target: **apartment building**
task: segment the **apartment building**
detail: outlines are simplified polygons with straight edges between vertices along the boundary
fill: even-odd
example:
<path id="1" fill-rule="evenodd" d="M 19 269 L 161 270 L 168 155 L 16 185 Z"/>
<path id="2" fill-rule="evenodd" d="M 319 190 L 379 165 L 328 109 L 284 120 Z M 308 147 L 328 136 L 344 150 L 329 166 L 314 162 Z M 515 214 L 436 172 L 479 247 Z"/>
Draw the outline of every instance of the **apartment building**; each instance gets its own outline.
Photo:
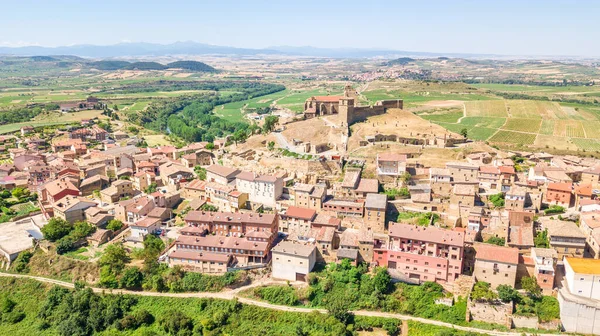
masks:
<path id="1" fill-rule="evenodd" d="M 262 204 L 271 207 L 275 207 L 277 201 L 281 196 L 283 192 L 283 180 L 282 178 L 270 175 L 258 175 L 252 172 L 241 172 L 236 177 L 236 189 L 241 192 L 248 194 L 251 202 Z"/>
<path id="2" fill-rule="evenodd" d="M 181 230 L 180 234 L 175 243 L 176 251 L 182 250 L 200 253 L 209 252 L 213 253 L 230 254 L 233 258 L 233 264 L 237 266 L 243 266 L 267 263 L 270 259 L 270 250 L 278 231 L 279 219 L 277 215 L 270 214 L 210 212 L 196 211 L 189 211 L 184 219 L 187 227 Z"/>
<path id="3" fill-rule="evenodd" d="M 374 262 L 381 266 L 385 266 L 402 274 L 406 277 L 418 282 L 431 281 L 446 283 L 452 283 L 462 272 L 464 245 L 464 232 L 450 230 L 429 226 L 421 226 L 391 222 L 389 229 L 389 243 L 376 241 L 374 251 Z"/>

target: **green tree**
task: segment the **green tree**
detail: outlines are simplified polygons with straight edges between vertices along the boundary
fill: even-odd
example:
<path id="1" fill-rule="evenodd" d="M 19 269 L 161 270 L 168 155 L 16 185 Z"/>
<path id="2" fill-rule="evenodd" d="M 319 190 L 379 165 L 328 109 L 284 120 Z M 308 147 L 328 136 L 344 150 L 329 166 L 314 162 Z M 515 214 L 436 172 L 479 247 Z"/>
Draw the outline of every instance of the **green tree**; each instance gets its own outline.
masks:
<path id="1" fill-rule="evenodd" d="M 466 128 L 462 128 L 460 131 L 460 134 L 465 138 L 467 138 L 468 134 L 468 130 Z"/>
<path id="2" fill-rule="evenodd" d="M 500 246 L 505 246 L 505 238 L 495 237 L 497 236 L 492 236 L 485 241 L 485 243 L 492 244 Z"/>
<path id="3" fill-rule="evenodd" d="M 268 133 L 274 130 L 274 129 L 276 125 L 279 121 L 279 117 L 278 116 L 268 115 L 264 120 L 263 129 L 262 127 L 263 133 Z"/>
<path id="4" fill-rule="evenodd" d="M 171 335 L 185 335 L 190 333 L 193 328 L 193 323 L 192 319 L 179 310 L 168 310 L 159 318 L 158 322 L 161 327 L 166 334 Z"/>
<path id="5" fill-rule="evenodd" d="M 489 201 L 497 208 L 502 207 L 504 207 L 505 203 L 505 197 L 503 193 L 500 193 L 492 195 L 489 197 Z"/>
<path id="6" fill-rule="evenodd" d="M 156 192 L 157 188 L 157 184 L 153 182 L 145 189 L 145 192 L 146 194 L 150 194 Z"/>
<path id="7" fill-rule="evenodd" d="M 135 267 L 127 267 L 124 271 L 122 276 L 120 280 L 120 287 L 130 289 L 141 288 L 143 280 L 143 275 L 139 268 Z"/>
<path id="8" fill-rule="evenodd" d="M 247 138 L 248 136 L 245 130 L 241 129 L 237 129 L 239 130 L 235 131 L 232 137 L 232 139 L 236 144 L 240 142 L 244 142 Z"/>
<path id="9" fill-rule="evenodd" d="M 472 300 L 477 301 L 492 301 L 498 298 L 498 296 L 491 288 L 491 284 L 486 282 L 478 281 L 475 285 L 471 293 Z"/>
<path id="10" fill-rule="evenodd" d="M 115 219 L 113 219 L 109 221 L 106 227 L 107 229 L 112 231 L 115 232 L 119 230 L 123 227 L 124 223 L 123 225 L 122 221 Z"/>
<path id="11" fill-rule="evenodd" d="M 111 244 L 106 247 L 104 252 L 97 263 L 102 267 L 107 267 L 115 274 L 119 274 L 130 260 L 124 247 L 120 244 Z"/>
<path id="12" fill-rule="evenodd" d="M 538 232 L 535 238 L 534 239 L 534 243 L 536 247 L 541 248 L 549 248 L 549 243 L 548 232 L 547 228 L 542 231 Z"/>
<path id="13" fill-rule="evenodd" d="M 194 171 L 196 174 L 199 180 L 206 180 L 206 169 L 198 165 L 194 167 Z"/>
<path id="14" fill-rule="evenodd" d="M 269 141 L 267 145 L 268 150 L 271 151 L 274 149 L 275 143 L 274 141 Z"/>
<path id="15" fill-rule="evenodd" d="M 521 285 L 524 290 L 528 292 L 529 295 L 535 298 L 536 298 L 540 297 L 542 292 L 541 288 L 537 282 L 537 278 L 533 277 L 526 276 L 521 279 Z"/>
<path id="16" fill-rule="evenodd" d="M 12 196 L 20 200 L 22 199 L 30 196 L 30 192 L 28 189 L 20 187 L 17 187 L 12 190 Z"/>
<path id="17" fill-rule="evenodd" d="M 74 224 L 73 229 L 70 233 L 69 236 L 74 240 L 76 241 L 84 238 L 88 236 L 96 231 L 96 227 L 93 225 L 85 221 L 79 221 Z"/>
<path id="18" fill-rule="evenodd" d="M 512 286 L 506 285 L 499 285 L 497 288 L 498 295 L 500 299 L 504 302 L 508 302 L 515 301 L 519 298 L 519 293 Z"/>
<path id="19" fill-rule="evenodd" d="M 391 277 L 385 267 L 380 267 L 375 270 L 375 274 L 373 278 L 373 282 L 376 290 L 380 293 L 384 293 L 385 294 L 389 292 L 391 285 Z"/>
<path id="20" fill-rule="evenodd" d="M 72 224 L 58 217 L 54 217 L 49 220 L 47 224 L 40 229 L 43 234 L 44 238 L 52 242 L 56 241 L 61 238 L 69 234 L 73 228 Z"/>
<path id="21" fill-rule="evenodd" d="M 211 142 L 209 143 L 205 146 L 205 149 L 211 150 L 211 151 L 215 149 L 215 147 L 214 143 Z"/>
<path id="22" fill-rule="evenodd" d="M 216 206 L 208 204 L 209 203 L 204 203 L 200 208 L 200 210 L 205 211 L 213 212 L 217 212 L 219 210 Z"/>
<path id="23" fill-rule="evenodd" d="M 345 291 L 341 290 L 335 290 L 328 293 L 327 294 L 324 300 L 324 308 L 327 309 L 328 313 L 335 318 L 345 324 L 351 319 L 352 315 L 350 311 L 350 308 L 352 301 L 347 298 Z"/>

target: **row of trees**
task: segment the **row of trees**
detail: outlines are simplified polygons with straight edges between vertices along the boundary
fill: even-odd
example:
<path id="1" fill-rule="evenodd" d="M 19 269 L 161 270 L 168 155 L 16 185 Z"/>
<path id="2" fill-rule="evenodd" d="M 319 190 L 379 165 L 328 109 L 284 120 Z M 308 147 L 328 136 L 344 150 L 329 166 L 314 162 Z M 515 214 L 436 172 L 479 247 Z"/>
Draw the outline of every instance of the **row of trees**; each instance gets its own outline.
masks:
<path id="1" fill-rule="evenodd" d="M 129 119 L 147 128 L 176 135 L 189 142 L 204 141 L 212 142 L 215 138 L 234 133 L 238 141 L 243 140 L 250 134 L 256 131 L 256 126 L 252 126 L 247 123 L 230 121 L 217 116 L 212 113 L 215 106 L 222 105 L 227 103 L 245 100 L 280 91 L 286 88 L 280 85 L 254 82 L 203 82 L 195 85 L 205 90 L 214 90 L 215 92 L 205 93 L 156 102 L 152 104 L 141 114 L 130 114 Z M 236 91 L 222 94 L 220 91 Z"/>

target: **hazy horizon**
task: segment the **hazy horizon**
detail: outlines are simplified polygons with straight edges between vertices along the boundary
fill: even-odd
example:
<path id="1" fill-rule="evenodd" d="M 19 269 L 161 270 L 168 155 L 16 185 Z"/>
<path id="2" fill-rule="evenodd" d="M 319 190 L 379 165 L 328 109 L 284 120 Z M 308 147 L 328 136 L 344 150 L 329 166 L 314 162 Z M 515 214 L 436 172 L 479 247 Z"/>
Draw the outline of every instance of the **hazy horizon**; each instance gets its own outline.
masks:
<path id="1" fill-rule="evenodd" d="M 570 2 L 566 1 L 529 1 L 525 3 L 514 0 L 493 3 L 489 2 L 465 1 L 450 2 L 435 0 L 425 3 L 386 1 L 374 1 L 366 2 L 357 0 L 320 2 L 312 0 L 300 2 L 272 3 L 265 1 L 238 2 L 228 1 L 202 3 L 178 0 L 167 3 L 153 0 L 119 2 L 115 0 L 78 2 L 63 0 L 39 3 L 30 0 L 4 4 L 4 13 L 10 13 L 0 23 L 0 46 L 9 47 L 35 46 L 54 47 L 86 44 L 104 46 L 127 42 L 169 44 L 179 41 L 191 41 L 213 45 L 260 49 L 277 46 L 332 48 L 380 49 L 419 52 L 543 56 L 573 56 L 600 57 L 600 46 L 593 43 L 597 29 L 595 15 L 600 7 L 600 3 L 591 1 Z"/>

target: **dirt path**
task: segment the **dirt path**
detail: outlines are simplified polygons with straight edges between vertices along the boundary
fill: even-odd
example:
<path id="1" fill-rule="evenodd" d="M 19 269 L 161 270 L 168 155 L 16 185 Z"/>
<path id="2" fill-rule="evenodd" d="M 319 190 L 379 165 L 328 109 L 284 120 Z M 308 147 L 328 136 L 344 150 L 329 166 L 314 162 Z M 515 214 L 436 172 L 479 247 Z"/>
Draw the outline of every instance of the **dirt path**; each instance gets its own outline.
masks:
<path id="1" fill-rule="evenodd" d="M 462 120 L 464 118 L 467 116 L 466 111 L 466 105 L 463 101 L 463 116 L 458 119 L 456 123 L 459 124 Z"/>
<path id="2" fill-rule="evenodd" d="M 282 311 L 304 313 L 310 313 L 316 311 L 323 313 L 328 313 L 325 309 L 294 307 L 276 305 L 265 302 L 242 297 L 237 294 L 246 289 L 263 285 L 274 284 L 284 284 L 287 282 L 278 281 L 264 280 L 229 291 L 214 293 L 210 292 L 188 293 L 165 293 L 116 289 L 112 290 L 109 289 L 89 287 L 96 293 L 137 295 L 141 296 L 162 297 L 187 298 L 209 298 L 231 300 L 235 298 L 241 303 Z M 359 310 L 351 312 L 356 315 L 363 316 L 393 318 L 405 321 L 411 320 L 426 324 L 440 326 L 468 332 L 473 332 L 496 336 L 518 336 L 525 335 L 548 336 L 555 336 L 555 334 L 532 334 L 516 332 L 510 332 L 494 331 L 468 327 L 454 325 L 449 323 L 406 315 L 391 313 Z M 5 277 L 33 279 L 38 281 L 57 285 L 68 288 L 74 288 L 74 284 L 68 282 L 41 277 L 19 274 L 13 274 L 0 272 L 0 276 Z"/>

